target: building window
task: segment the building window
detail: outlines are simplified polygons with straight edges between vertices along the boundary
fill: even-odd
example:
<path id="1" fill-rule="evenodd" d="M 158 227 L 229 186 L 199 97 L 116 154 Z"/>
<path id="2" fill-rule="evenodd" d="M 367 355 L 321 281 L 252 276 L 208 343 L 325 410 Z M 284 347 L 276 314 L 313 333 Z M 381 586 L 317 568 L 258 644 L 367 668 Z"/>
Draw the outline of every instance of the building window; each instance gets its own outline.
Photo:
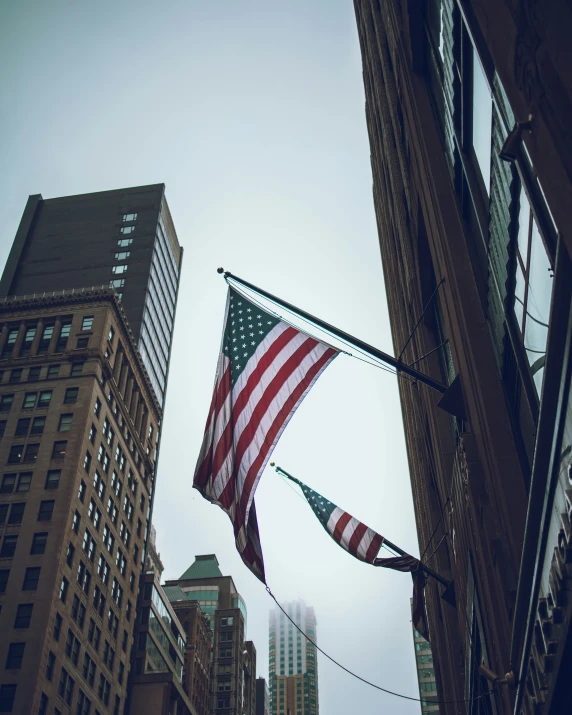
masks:
<path id="1" fill-rule="evenodd" d="M 46 671 L 45 673 L 47 680 L 52 681 L 54 667 L 55 665 L 55 656 L 53 652 L 49 651 L 47 659 L 46 667 Z"/>
<path id="2" fill-rule="evenodd" d="M 46 408 L 50 405 L 52 393 L 52 390 L 48 390 L 46 391 L 42 391 L 39 396 L 38 403 L 38 408 Z"/>
<path id="3" fill-rule="evenodd" d="M 123 218 L 122 219 L 124 223 L 127 222 L 132 222 L 137 220 L 137 213 L 125 213 L 127 214 L 123 214 Z"/>
<path id="4" fill-rule="evenodd" d="M 95 676 L 95 672 L 96 668 L 95 663 L 91 658 L 87 652 L 84 655 L 83 667 L 83 671 L 82 673 L 85 680 L 91 687 L 93 687 Z"/>
<path id="5" fill-rule="evenodd" d="M 72 377 L 81 375 L 83 373 L 83 369 L 85 362 L 86 361 L 78 361 L 80 362 L 75 362 L 72 364 L 70 376 Z"/>
<path id="6" fill-rule="evenodd" d="M 62 352 L 66 349 L 68 340 L 71 330 L 71 320 L 67 320 L 69 321 L 62 322 L 61 327 L 60 334 L 57 341 L 55 349 L 56 352 Z"/>
<path id="7" fill-rule="evenodd" d="M 77 349 L 84 349 L 88 347 L 89 342 L 89 338 L 87 337 L 81 337 L 77 339 L 76 346 Z"/>
<path id="8" fill-rule="evenodd" d="M 64 399 L 64 404 L 73 404 L 77 402 L 78 391 L 78 387 L 67 388 Z"/>
<path id="9" fill-rule="evenodd" d="M 84 692 L 80 689 L 79 691 L 77 703 L 76 715 L 89 715 L 91 708 L 91 703 L 90 699 L 86 696 Z"/>
<path id="10" fill-rule="evenodd" d="M 40 416 L 38 417 L 34 417 L 32 424 L 32 428 L 30 434 L 33 435 L 39 435 L 43 434 L 44 429 L 46 420 L 46 416 Z"/>
<path id="11" fill-rule="evenodd" d="M 75 553 L 75 549 L 74 545 L 70 542 L 68 545 L 68 548 L 66 556 L 66 563 L 70 569 L 73 565 L 73 562 Z"/>
<path id="12" fill-rule="evenodd" d="M 13 708 L 16 691 L 16 685 L 10 684 L 0 685 L 0 712 L 12 712 Z"/>
<path id="13" fill-rule="evenodd" d="M 32 478 L 32 472 L 23 472 L 19 474 L 17 486 L 16 491 L 20 493 L 29 491 Z"/>
<path id="14" fill-rule="evenodd" d="M 54 500 L 45 500 L 41 502 L 38 514 L 37 521 L 51 521 L 52 516 L 55 502 Z"/>
<path id="15" fill-rule="evenodd" d="M 39 443 L 32 444 L 28 444 L 26 447 L 23 460 L 24 463 L 36 462 L 39 449 Z"/>
<path id="16" fill-rule="evenodd" d="M 72 529 L 77 535 L 78 531 L 81 518 L 79 512 L 76 510 L 73 517 L 72 524 Z"/>
<path id="17" fill-rule="evenodd" d="M 57 431 L 70 431 L 71 427 L 73 415 L 72 413 L 61 414 Z"/>
<path id="18" fill-rule="evenodd" d="M 5 535 L 0 552 L 0 557 L 5 558 L 12 558 L 15 552 L 18 536 L 16 535 Z"/>
<path id="19" fill-rule="evenodd" d="M 23 445 L 13 445 L 10 449 L 7 462 L 10 464 L 18 463 L 21 461 L 24 447 Z"/>
<path id="20" fill-rule="evenodd" d="M 472 78 L 472 144 L 487 193 L 490 193 L 491 154 L 492 140 L 492 99 L 490 89 L 476 49 L 472 45 L 472 63 L 473 67 Z"/>
<path id="21" fill-rule="evenodd" d="M 57 489 L 59 485 L 61 474 L 61 470 L 49 470 L 47 473 L 45 485 L 45 489 Z"/>
<path id="22" fill-rule="evenodd" d="M 135 232 L 135 226 L 125 226 L 127 227 L 122 227 L 119 232 L 123 235 L 129 235 Z"/>
<path id="23" fill-rule="evenodd" d="M 521 187 L 520 195 L 519 220 L 516 253 L 516 272 L 514 305 L 513 309 L 522 339 L 538 396 L 540 396 L 543 378 L 553 282 L 552 266 L 524 189 Z"/>
<path id="24" fill-rule="evenodd" d="M 7 670 L 20 669 L 22 664 L 23 657 L 25 648 L 25 643 L 10 643 L 8 653 L 5 669 Z"/>
<path id="25" fill-rule="evenodd" d="M 59 613 L 56 613 L 54 622 L 53 637 L 56 642 L 59 642 L 63 618 Z"/>
<path id="26" fill-rule="evenodd" d="M 13 394 L 5 394 L 0 396 L 0 412 L 8 412 L 11 408 L 14 396 Z"/>
<path id="27" fill-rule="evenodd" d="M 53 447 L 51 459 L 54 460 L 60 460 L 65 458 L 66 451 L 67 445 L 67 441 L 55 441 Z"/>
<path id="28" fill-rule="evenodd" d="M 85 316 L 84 318 L 83 316 L 81 330 L 91 330 L 93 325 L 94 316 Z"/>
<path id="29" fill-rule="evenodd" d="M 14 434 L 16 436 L 27 437 L 28 433 L 31 422 L 31 418 L 22 418 L 18 420 Z"/>
<path id="30" fill-rule="evenodd" d="M 8 580 L 10 571 L 9 569 L 4 569 L 0 570 L 0 593 L 4 593 L 6 590 Z"/>
<path id="31" fill-rule="evenodd" d="M 18 368 L 20 369 L 15 369 L 11 371 L 9 379 L 9 383 L 16 383 L 20 382 L 22 376 L 23 370 L 24 369 Z"/>
<path id="32" fill-rule="evenodd" d="M 128 259 L 130 255 L 130 251 L 121 251 L 123 252 L 119 252 L 115 253 L 115 260 L 119 261 L 123 261 Z"/>
<path id="33" fill-rule="evenodd" d="M 59 364 L 55 365 L 51 365 L 48 367 L 47 378 L 48 379 L 54 379 L 58 377 L 59 376 L 59 372 L 60 366 Z"/>
<path id="34" fill-rule="evenodd" d="M 98 417 L 99 417 L 101 408 L 101 403 L 98 397 L 96 400 L 94 408 L 94 414 Z"/>
<path id="35" fill-rule="evenodd" d="M 16 477 L 17 477 L 16 473 L 11 473 L 3 475 L 2 482 L 0 488 L 0 494 L 12 493 L 16 482 Z"/>
<path id="36" fill-rule="evenodd" d="M 36 331 L 36 327 L 30 327 L 26 329 L 26 330 L 23 342 L 20 351 L 20 357 L 22 357 L 30 354 L 32 345 L 35 335 Z"/>
<path id="37" fill-rule="evenodd" d="M 64 576 L 63 575 L 62 579 L 59 592 L 59 597 L 62 602 L 65 603 L 67 598 L 67 595 L 69 587 L 69 583 L 68 579 Z"/>
<path id="38" fill-rule="evenodd" d="M 116 275 L 125 273 L 128 269 L 128 266 L 124 264 L 116 266 L 112 266 L 112 273 Z"/>
<path id="39" fill-rule="evenodd" d="M 39 710 L 38 711 L 38 715 L 46 715 L 47 713 L 47 709 L 49 701 L 48 696 L 44 693 L 42 692 L 40 700 Z"/>
<path id="40" fill-rule="evenodd" d="M 21 524 L 25 508 L 25 501 L 20 503 L 13 503 L 11 508 L 10 513 L 8 520 L 8 525 Z"/>
<path id="41" fill-rule="evenodd" d="M 4 346 L 2 352 L 2 358 L 4 359 L 11 356 L 15 344 L 19 333 L 19 328 L 13 328 L 9 330 L 5 345 Z"/>
<path id="42" fill-rule="evenodd" d="M 43 354 L 47 353 L 50 342 L 54 332 L 54 325 L 45 325 L 43 331 L 38 347 L 37 354 Z"/>
<path id="43" fill-rule="evenodd" d="M 116 288 L 121 288 L 125 286 L 125 279 L 114 279 L 110 281 L 110 287 Z"/>
<path id="44" fill-rule="evenodd" d="M 62 698 L 67 705 L 71 705 L 75 683 L 74 679 L 70 676 L 68 672 L 62 667 L 58 689 L 58 693 Z"/>
<path id="45" fill-rule="evenodd" d="M 31 620 L 33 608 L 33 604 L 19 604 L 18 607 L 17 612 L 14 623 L 14 629 L 25 629 L 29 628 Z"/>
<path id="46" fill-rule="evenodd" d="M 71 661 L 75 665 L 77 665 L 81 646 L 79 640 L 76 638 L 71 629 L 68 630 L 65 647 L 65 654 Z"/>
<path id="47" fill-rule="evenodd" d="M 44 554 L 48 536 L 48 532 L 38 532 L 33 535 L 33 538 L 30 553 L 32 555 L 39 555 Z"/>
<path id="48" fill-rule="evenodd" d="M 1 439 L 4 435 L 7 422 L 6 420 L 0 420 L 0 437 Z"/>
<path id="49" fill-rule="evenodd" d="M 40 379 L 41 369 L 41 367 L 33 367 L 29 369 L 28 378 L 29 381 L 35 381 Z"/>

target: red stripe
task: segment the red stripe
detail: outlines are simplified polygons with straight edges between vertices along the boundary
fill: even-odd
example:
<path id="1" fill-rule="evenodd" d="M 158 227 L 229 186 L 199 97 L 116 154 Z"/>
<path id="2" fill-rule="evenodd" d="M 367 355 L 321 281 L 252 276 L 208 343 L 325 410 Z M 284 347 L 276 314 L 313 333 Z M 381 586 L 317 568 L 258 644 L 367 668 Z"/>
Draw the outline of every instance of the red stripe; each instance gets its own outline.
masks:
<path id="1" fill-rule="evenodd" d="M 354 557 L 359 558 L 357 554 L 358 548 L 361 541 L 368 528 L 365 524 L 359 522 L 359 523 L 351 537 L 348 546 L 348 550 Z"/>
<path id="2" fill-rule="evenodd" d="M 261 356 L 236 401 L 232 406 L 232 415 L 216 446 L 212 469 L 213 479 L 217 476 L 233 444 L 234 427 L 242 411 L 247 404 L 252 392 L 261 380 L 263 375 L 269 366 L 291 340 L 300 333 L 296 330 L 289 327 L 271 344 L 266 352 Z M 234 495 L 234 486 L 229 489 L 232 494 L 226 493 L 226 487 L 221 496 L 220 501 L 227 509 L 230 504 Z M 234 474 L 226 485 L 227 486 L 235 479 Z"/>
<path id="3" fill-rule="evenodd" d="M 230 363 L 226 369 L 213 394 L 214 404 L 214 416 L 215 420 L 225 400 L 227 395 L 231 388 L 231 380 Z M 198 489 L 202 491 L 206 485 L 212 473 L 213 451 L 212 441 L 209 449 L 202 463 L 195 472 L 194 484 Z M 207 432 L 208 430 L 208 421 L 207 423 Z M 205 438 L 208 439 L 208 433 Z"/>
<path id="4" fill-rule="evenodd" d="M 345 511 L 340 518 L 339 518 L 333 533 L 332 536 L 337 543 L 341 545 L 341 540 L 344 531 L 351 518 L 352 518 L 350 514 Z"/>
<path id="5" fill-rule="evenodd" d="M 319 343 L 310 338 L 301 344 L 282 366 L 268 385 L 253 411 L 250 419 L 239 439 L 235 454 L 235 467 L 233 479 L 237 478 L 242 459 L 271 403 L 285 383 L 300 365 L 305 358 Z"/>
<path id="6" fill-rule="evenodd" d="M 384 539 L 382 536 L 376 533 L 371 542 L 366 554 L 365 559 L 366 563 L 372 563 L 380 549 L 383 543 Z"/>
<path id="7" fill-rule="evenodd" d="M 323 368 L 333 356 L 337 354 L 336 350 L 329 348 L 316 363 L 311 366 L 302 381 L 300 381 L 286 400 L 271 426 L 266 433 L 263 444 L 256 458 L 251 465 L 247 474 L 240 499 L 240 507 L 237 514 L 237 519 L 244 518 L 250 495 L 255 485 L 264 462 L 278 434 L 293 413 L 315 377 Z"/>

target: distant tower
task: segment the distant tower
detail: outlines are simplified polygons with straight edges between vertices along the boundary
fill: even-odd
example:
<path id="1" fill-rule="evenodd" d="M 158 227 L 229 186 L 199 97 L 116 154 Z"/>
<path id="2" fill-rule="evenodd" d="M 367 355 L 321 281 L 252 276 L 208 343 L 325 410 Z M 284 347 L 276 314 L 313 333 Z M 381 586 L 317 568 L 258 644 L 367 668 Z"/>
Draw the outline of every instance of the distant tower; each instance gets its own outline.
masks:
<path id="1" fill-rule="evenodd" d="M 269 670 L 270 692 L 270 714 L 275 715 L 319 715 L 317 654 L 315 648 L 286 617 L 280 609 L 276 608 L 270 613 L 269 632 Z M 307 606 L 302 600 L 281 604 L 292 620 L 316 643 L 316 619 L 314 609 Z"/>

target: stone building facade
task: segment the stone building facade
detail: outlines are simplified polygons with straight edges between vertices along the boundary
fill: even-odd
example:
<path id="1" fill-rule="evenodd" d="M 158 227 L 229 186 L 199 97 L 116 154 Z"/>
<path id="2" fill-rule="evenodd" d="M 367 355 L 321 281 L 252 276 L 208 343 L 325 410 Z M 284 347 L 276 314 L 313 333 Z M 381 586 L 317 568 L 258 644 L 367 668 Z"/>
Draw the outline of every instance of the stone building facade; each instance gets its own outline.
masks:
<path id="1" fill-rule="evenodd" d="M 155 442 L 161 411 L 115 290 L 107 289 L 39 298 L 11 298 L 1 304 L 0 463 L 0 631 L 0 695 L 3 712 L 63 713 L 67 712 L 122 713 L 125 702 L 138 587 L 155 476 Z"/>
<path id="2" fill-rule="evenodd" d="M 572 660 L 571 601 L 564 596 L 571 583 L 570 503 L 570 345 L 572 168 L 571 136 L 567 129 L 572 117 L 572 76 L 565 28 L 572 23 L 571 9 L 566 3 L 504 0 L 354 0 L 363 64 L 367 126 L 370 139 L 374 202 L 396 356 L 449 386 L 458 374 L 463 398 L 455 417 L 438 407 L 438 393 L 401 375 L 399 382 L 420 550 L 426 556 L 436 550 L 430 565 L 455 583 L 456 609 L 440 599 L 441 586 L 428 582 L 427 605 L 440 712 L 481 714 L 566 712 L 572 705 L 565 679 Z"/>

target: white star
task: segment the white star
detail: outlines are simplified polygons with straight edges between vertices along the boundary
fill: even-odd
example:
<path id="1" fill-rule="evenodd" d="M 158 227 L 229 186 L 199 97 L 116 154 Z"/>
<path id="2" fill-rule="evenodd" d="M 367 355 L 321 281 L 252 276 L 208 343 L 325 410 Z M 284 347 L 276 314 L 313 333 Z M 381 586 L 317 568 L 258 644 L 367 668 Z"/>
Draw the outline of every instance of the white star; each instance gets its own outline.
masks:
<path id="1" fill-rule="evenodd" d="M 255 334 L 251 332 L 249 335 L 251 336 L 249 337 L 253 337 L 254 335 Z M 250 327 L 252 327 L 251 325 Z"/>
<path id="2" fill-rule="evenodd" d="M 244 327 L 241 326 L 239 329 L 242 331 L 244 331 Z"/>
<path id="3" fill-rule="evenodd" d="M 272 324 L 271 321 L 268 321 L 267 324 L 270 325 Z"/>
<path id="4" fill-rule="evenodd" d="M 236 338 L 231 339 L 234 341 L 232 342 L 236 342 Z"/>
<path id="5" fill-rule="evenodd" d="M 238 311 L 240 315 L 241 314 L 244 312 L 241 310 Z"/>
<path id="6" fill-rule="evenodd" d="M 246 348 L 246 344 L 244 342 L 242 345 L 243 348 Z"/>
<path id="7" fill-rule="evenodd" d="M 246 357 L 248 356 L 248 354 L 246 351 L 243 356 Z"/>
<path id="8" fill-rule="evenodd" d="M 241 318 L 239 318 L 239 322 L 243 322 L 243 319 Z"/>
<path id="9" fill-rule="evenodd" d="M 237 351 L 238 348 L 235 346 L 234 348 L 233 346 L 233 351 Z"/>
<path id="10" fill-rule="evenodd" d="M 243 304 L 240 302 L 238 302 L 239 307 L 241 305 Z"/>
<path id="11" fill-rule="evenodd" d="M 263 334 L 263 331 L 261 330 L 257 332 L 259 332 L 259 334 Z"/>
<path id="12" fill-rule="evenodd" d="M 260 322 L 259 321 L 258 326 L 262 326 L 262 322 Z M 259 315 L 258 317 L 260 317 Z"/>
<path id="13" fill-rule="evenodd" d="M 251 345 L 255 345 L 255 341 L 251 341 Z"/>
<path id="14" fill-rule="evenodd" d="M 247 312 L 251 312 L 251 309 L 249 308 L 248 307 Z"/>

